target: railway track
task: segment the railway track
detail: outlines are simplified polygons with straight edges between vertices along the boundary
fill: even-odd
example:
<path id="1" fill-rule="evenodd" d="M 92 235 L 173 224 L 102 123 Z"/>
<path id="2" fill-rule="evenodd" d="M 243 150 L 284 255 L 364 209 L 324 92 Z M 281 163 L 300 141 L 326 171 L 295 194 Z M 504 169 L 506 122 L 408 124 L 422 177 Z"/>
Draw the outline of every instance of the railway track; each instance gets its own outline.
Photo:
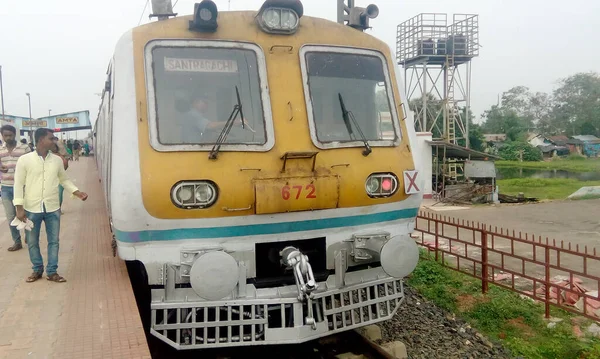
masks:
<path id="1" fill-rule="evenodd" d="M 153 352 L 153 359 L 174 358 L 180 359 L 195 358 L 235 359 L 253 357 L 266 357 L 294 359 L 403 359 L 407 357 L 401 355 L 397 356 L 392 352 L 385 351 L 386 344 L 381 346 L 375 343 L 362 333 L 357 331 L 349 331 L 318 340 L 296 345 L 281 345 L 234 348 L 211 349 L 187 351 L 175 351 L 165 347 Z M 395 345 L 389 345 L 392 349 Z"/>
<path id="2" fill-rule="evenodd" d="M 341 359 L 406 359 L 405 355 L 395 355 L 385 350 L 386 344 L 378 345 L 370 339 L 381 341 L 381 331 L 378 326 L 373 325 L 368 327 L 341 333 L 320 339 L 301 344 L 259 346 L 177 351 L 149 333 L 149 324 L 146 319 L 150 317 L 149 312 L 150 294 L 149 287 L 142 285 L 144 278 L 140 278 L 138 271 L 129 267 L 134 265 L 128 261 L 128 268 L 137 302 L 144 326 L 146 336 L 153 359 L 188 359 L 206 358 L 233 359 L 242 358 L 246 359 L 252 356 L 297 359 L 328 359 L 332 358 Z M 394 348 L 393 342 L 388 347 Z"/>
<path id="3" fill-rule="evenodd" d="M 379 345 L 372 341 L 364 334 L 358 331 L 352 331 L 323 339 L 317 342 L 315 346 L 316 352 L 321 354 L 320 358 L 327 359 L 333 358 L 340 359 L 404 359 L 404 356 L 396 356 L 394 352 L 390 352 L 383 346 Z"/>

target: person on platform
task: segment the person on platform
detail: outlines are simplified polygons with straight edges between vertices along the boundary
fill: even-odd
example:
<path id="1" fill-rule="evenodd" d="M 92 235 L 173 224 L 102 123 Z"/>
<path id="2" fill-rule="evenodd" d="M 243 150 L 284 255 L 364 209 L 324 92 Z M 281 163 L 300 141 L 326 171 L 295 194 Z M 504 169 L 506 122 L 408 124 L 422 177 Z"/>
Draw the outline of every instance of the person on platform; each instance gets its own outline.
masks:
<path id="1" fill-rule="evenodd" d="M 1 196 L 5 211 L 7 221 L 14 243 L 7 251 L 16 251 L 22 249 L 21 235 L 19 229 L 10 225 L 16 215 L 16 210 L 13 204 L 14 174 L 17 161 L 24 154 L 31 152 L 29 147 L 26 142 L 18 144 L 16 140 L 16 128 L 10 125 L 3 125 L 0 130 L 5 145 L 0 148 L 0 159 L 1 163 L 0 170 L 2 174 L 1 183 Z"/>
<path id="2" fill-rule="evenodd" d="M 79 157 L 81 152 L 81 145 L 79 141 L 77 140 L 75 140 L 73 144 L 73 160 L 75 161 L 79 161 Z"/>
<path id="3" fill-rule="evenodd" d="M 63 148 L 61 151 L 61 142 L 55 136 L 54 140 L 54 144 L 51 150 L 53 154 L 54 154 L 60 157 L 63 162 L 64 167 L 65 171 L 68 169 L 68 160 L 66 157 L 66 150 Z M 65 213 L 62 210 L 64 188 L 60 183 L 59 185 L 59 204 L 61 212 L 61 215 Z"/>
<path id="4" fill-rule="evenodd" d="M 70 193 L 84 201 L 88 198 L 87 194 L 80 191 L 68 178 L 64 169 L 64 163 L 58 156 L 50 152 L 54 145 L 55 136 L 52 130 L 45 128 L 38 128 L 35 132 L 36 151 L 21 156 L 17 162 L 15 173 L 14 192 L 14 198 L 13 202 L 16 208 L 16 217 L 22 222 L 26 222 L 28 218 L 33 224 L 32 231 L 26 231 L 26 242 L 28 246 L 30 259 L 33 266 L 33 272 L 25 281 L 34 282 L 43 277 L 44 265 L 39 246 L 39 240 L 42 221 L 45 225 L 48 245 L 48 261 L 46 269 L 47 279 L 54 282 L 67 282 L 64 278 L 57 273 L 58 263 L 60 220 L 60 208 L 58 184 L 60 184 Z"/>
<path id="5" fill-rule="evenodd" d="M 88 142 L 86 140 L 83 146 L 85 155 L 87 157 L 88 157 L 90 152 L 90 146 Z"/>

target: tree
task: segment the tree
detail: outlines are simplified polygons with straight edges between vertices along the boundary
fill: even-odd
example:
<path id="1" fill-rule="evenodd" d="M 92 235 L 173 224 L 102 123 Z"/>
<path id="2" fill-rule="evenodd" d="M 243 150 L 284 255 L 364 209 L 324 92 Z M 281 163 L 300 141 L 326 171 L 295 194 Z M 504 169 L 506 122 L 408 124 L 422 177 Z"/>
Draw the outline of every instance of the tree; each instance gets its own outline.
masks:
<path id="1" fill-rule="evenodd" d="M 518 86 L 510 89 L 502 94 L 502 108 L 507 109 L 513 110 L 518 116 L 523 118 L 530 117 L 530 104 L 532 95 L 531 94 L 528 87 L 522 86 Z M 527 119 L 533 122 L 532 118 Z"/>
<path id="2" fill-rule="evenodd" d="M 551 98 L 548 94 L 541 92 L 532 93 L 527 86 L 516 86 L 503 93 L 501 104 L 493 106 L 482 115 L 485 119 L 484 130 L 496 133 L 503 133 L 513 140 L 521 136 L 525 133 L 541 127 L 544 132 L 549 131 L 554 126 L 550 122 L 552 106 Z"/>
<path id="3" fill-rule="evenodd" d="M 479 151 L 484 151 L 484 146 L 485 140 L 483 135 L 483 131 L 480 125 L 474 123 L 475 117 L 472 112 L 469 112 L 467 117 L 467 108 L 465 107 L 460 108 L 460 112 L 462 120 L 466 123 L 468 120 L 469 126 L 469 148 Z M 457 144 L 461 146 L 466 147 L 466 140 L 463 138 L 464 134 L 461 129 L 457 127 L 457 137 L 462 139 L 457 140 Z"/>
<path id="4" fill-rule="evenodd" d="M 524 161 L 539 161 L 543 158 L 541 150 L 530 145 L 526 142 L 511 142 L 500 148 L 498 151 L 499 156 L 505 160 L 514 161 L 518 161 L 522 159 Z"/>
<path id="5" fill-rule="evenodd" d="M 483 130 L 488 133 L 497 133 L 506 134 L 508 139 L 512 141 L 515 141 L 520 138 L 522 134 L 528 131 L 531 127 L 528 120 L 522 117 L 519 117 L 516 111 L 512 109 L 509 109 L 493 105 L 490 110 L 485 111 L 483 115 L 484 119 Z"/>
<path id="6" fill-rule="evenodd" d="M 599 135 L 599 131 L 598 130 L 593 124 L 589 122 L 582 123 L 580 133 L 583 135 L 592 135 L 597 136 Z"/>
<path id="7" fill-rule="evenodd" d="M 422 131 L 428 131 L 435 119 L 438 126 L 434 126 L 431 130 L 433 138 L 441 138 L 443 128 L 441 128 L 443 121 L 442 122 L 443 117 L 442 104 L 440 100 L 435 98 L 436 97 L 429 93 L 427 96 L 427 129 L 421 129 L 418 121 L 415 125 L 415 129 L 417 132 Z M 415 116 L 419 116 L 422 112 L 423 104 L 423 99 L 415 98 L 409 102 L 410 110 L 414 112 Z"/>
<path id="8" fill-rule="evenodd" d="M 590 72 L 588 73 L 579 73 L 571 76 L 560 81 L 560 87 L 555 90 L 553 94 L 555 104 L 553 114 L 553 125 L 559 129 L 570 135 L 586 132 L 597 132 L 600 127 L 600 76 L 598 73 Z"/>

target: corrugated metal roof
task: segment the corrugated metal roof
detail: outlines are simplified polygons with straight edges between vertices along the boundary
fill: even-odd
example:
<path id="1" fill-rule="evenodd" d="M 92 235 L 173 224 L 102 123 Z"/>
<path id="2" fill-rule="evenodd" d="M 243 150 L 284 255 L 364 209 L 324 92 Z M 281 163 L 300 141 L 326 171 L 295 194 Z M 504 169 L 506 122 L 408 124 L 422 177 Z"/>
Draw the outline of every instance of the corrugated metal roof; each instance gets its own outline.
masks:
<path id="1" fill-rule="evenodd" d="M 427 141 L 433 147 L 441 148 L 446 150 L 446 156 L 450 158 L 456 158 L 476 160 L 498 160 L 503 159 L 499 156 L 498 156 L 481 152 L 470 149 L 457 145 L 441 141 Z"/>
<path id="2" fill-rule="evenodd" d="M 547 137 L 547 139 L 553 142 L 557 142 L 556 141 L 560 142 L 564 142 L 568 141 L 569 138 L 567 136 L 561 135 L 556 135 L 558 136 L 553 136 Z"/>
<path id="3" fill-rule="evenodd" d="M 597 141 L 600 140 L 598 137 L 591 135 L 576 135 L 578 136 L 573 136 L 571 137 L 585 142 L 593 141 Z"/>

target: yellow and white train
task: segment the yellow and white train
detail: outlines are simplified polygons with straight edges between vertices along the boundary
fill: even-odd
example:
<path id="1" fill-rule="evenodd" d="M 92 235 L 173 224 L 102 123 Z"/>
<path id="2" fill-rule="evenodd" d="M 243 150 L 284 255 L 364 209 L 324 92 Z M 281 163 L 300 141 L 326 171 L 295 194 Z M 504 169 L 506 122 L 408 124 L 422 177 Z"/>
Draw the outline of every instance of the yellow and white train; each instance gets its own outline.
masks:
<path id="1" fill-rule="evenodd" d="M 211 0 L 195 4 L 194 15 L 170 18 L 131 29 L 119 40 L 108 68 L 103 98 L 94 131 L 97 162 L 118 254 L 124 261 L 137 261 L 151 289 L 149 332 L 177 349 L 292 343 L 298 343 L 389 319 L 404 299 L 402 278 L 412 272 L 418 262 L 418 249 L 410 236 L 422 197 L 412 150 L 415 129 L 404 111 L 400 74 L 387 44 L 363 32 L 377 7 L 351 8 L 350 26 L 304 15 L 300 0 L 267 0 L 258 11 L 220 12 Z"/>

